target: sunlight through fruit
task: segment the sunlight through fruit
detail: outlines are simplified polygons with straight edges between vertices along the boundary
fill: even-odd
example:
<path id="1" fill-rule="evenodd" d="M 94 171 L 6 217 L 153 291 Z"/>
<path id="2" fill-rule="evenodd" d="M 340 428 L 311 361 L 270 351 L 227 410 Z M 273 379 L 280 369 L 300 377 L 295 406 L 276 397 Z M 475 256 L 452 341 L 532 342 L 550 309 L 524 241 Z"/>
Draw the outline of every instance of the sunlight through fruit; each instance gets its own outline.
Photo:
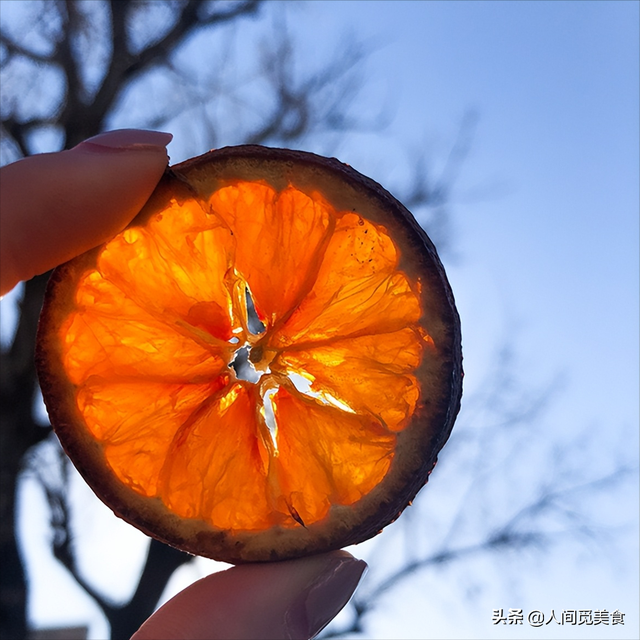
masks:
<path id="1" fill-rule="evenodd" d="M 459 409 L 462 378 L 459 322 L 449 285 L 432 243 L 405 208 L 377 184 L 335 160 L 300 152 L 245 146 L 214 151 L 171 168 L 137 218 L 114 239 L 58 268 L 51 278 L 39 327 L 37 359 L 42 391 L 54 427 L 63 446 L 94 491 L 115 513 L 154 537 L 190 552 L 230 562 L 278 560 L 337 548 L 369 538 L 398 516 L 426 481 Z"/>

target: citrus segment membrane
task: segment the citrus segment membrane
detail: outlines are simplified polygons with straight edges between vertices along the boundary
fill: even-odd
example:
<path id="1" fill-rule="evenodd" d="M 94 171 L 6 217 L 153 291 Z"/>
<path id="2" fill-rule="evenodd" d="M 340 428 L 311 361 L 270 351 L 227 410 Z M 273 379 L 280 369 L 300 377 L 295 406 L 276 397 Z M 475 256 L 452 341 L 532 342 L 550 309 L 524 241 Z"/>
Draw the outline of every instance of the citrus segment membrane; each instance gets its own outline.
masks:
<path id="1" fill-rule="evenodd" d="M 210 341 L 210 337 L 225 341 L 231 337 L 231 324 L 234 320 L 232 313 L 231 292 L 234 240 L 230 229 L 214 216 L 207 215 L 196 201 L 186 201 L 179 204 L 173 200 L 168 207 L 151 218 L 146 227 L 129 227 L 105 246 L 98 259 L 97 271 L 143 309 L 156 316 L 166 323 L 186 330 L 190 327 L 205 340 Z"/>
<path id="2" fill-rule="evenodd" d="M 62 442 L 89 481 L 117 513 L 159 538 L 194 552 L 231 561 L 284 558 L 365 539 L 393 519 L 418 490 L 417 474 L 424 482 L 451 427 L 459 399 L 459 357 L 448 342 L 459 337 L 459 328 L 448 334 L 449 294 L 435 256 L 414 255 L 411 224 L 377 214 L 379 205 L 363 207 L 372 217 L 308 184 L 328 179 L 313 168 L 308 179 L 286 179 L 288 163 L 267 165 L 264 175 L 249 166 L 203 179 L 206 161 L 161 185 L 139 217 L 110 242 L 60 268 L 41 319 L 39 364 L 45 399 Z M 402 242 L 397 245 L 386 224 Z M 434 281 L 445 292 L 432 291 Z"/>
<path id="3" fill-rule="evenodd" d="M 299 518 L 291 517 L 300 524 L 314 523 L 326 516 L 331 506 L 337 504 L 349 505 L 357 501 L 380 482 L 388 470 L 393 454 L 395 439 L 373 416 L 350 413 L 331 406 L 325 406 L 281 386 L 274 398 L 276 420 L 281 427 L 279 433 L 278 475 L 283 503 L 294 508 Z"/>
<path id="4" fill-rule="evenodd" d="M 225 221 L 237 236 L 235 267 L 249 284 L 258 317 L 272 326 L 299 302 L 313 278 L 325 243 L 330 236 L 335 218 L 329 205 L 323 202 L 318 194 L 314 199 L 291 186 L 280 192 L 263 183 L 240 182 L 234 185 L 222 188 L 215 192 L 209 200 L 211 210 Z"/>
<path id="5" fill-rule="evenodd" d="M 357 214 L 347 213 L 341 215 L 330 239 L 317 276 L 310 291 L 280 330 L 271 337 L 272 346 L 281 347 L 310 342 L 315 343 L 354 335 L 386 333 L 416 323 L 421 314 L 419 300 L 403 273 L 398 271 L 398 251 L 383 227 L 377 227 Z"/>
<path id="6" fill-rule="evenodd" d="M 289 350 L 282 352 L 275 364 L 283 369 L 299 375 L 310 382 L 308 396 L 317 394 L 321 401 L 323 397 L 336 406 L 339 398 L 342 406 L 355 413 L 372 415 L 385 427 L 392 432 L 401 430 L 413 413 L 420 394 L 418 381 L 412 374 L 420 363 L 422 348 L 419 334 L 413 329 L 408 328 L 389 334 L 369 335 L 347 340 L 336 340 L 324 346 L 317 346 L 299 351 Z"/>
<path id="7" fill-rule="evenodd" d="M 256 410 L 257 398 L 254 388 L 235 381 L 209 402 L 205 404 L 191 422 L 181 424 L 172 442 L 162 470 L 163 486 L 160 493 L 169 508 L 179 515 L 188 518 L 206 518 L 223 529 L 251 529 L 266 528 L 274 524 L 275 515 L 268 486 L 269 459 Z"/>
<path id="8" fill-rule="evenodd" d="M 95 269 L 85 273 L 76 290 L 76 308 L 62 329 L 66 348 L 64 364 L 78 390 L 78 407 L 93 435 L 102 443 L 107 461 L 122 482 L 147 496 L 159 496 L 170 510 L 185 518 L 202 518 L 219 528 L 248 530 L 313 523 L 325 517 L 332 504 L 352 504 L 378 484 L 388 470 L 395 443 L 394 431 L 401 430 L 414 409 L 420 390 L 411 372 L 419 366 L 423 343 L 414 325 L 420 314 L 419 300 L 403 274 L 397 271 L 397 251 L 385 230 L 370 223 L 357 214 L 336 212 L 323 200 L 316 201 L 291 186 L 279 193 L 263 183 L 241 182 L 213 193 L 207 213 L 197 200 L 174 201 L 150 219 L 146 227 L 131 227 L 103 247 Z M 272 369 L 259 358 L 253 360 L 270 374 L 257 385 L 237 379 L 230 366 L 237 350 L 257 340 L 254 353 L 268 355 Z M 245 286 L 266 326 L 263 337 L 248 332 L 247 303 L 237 294 Z M 265 403 L 275 427 L 267 427 Z M 309 387 L 300 386 L 300 378 L 312 381 Z"/>
<path id="9" fill-rule="evenodd" d="M 226 358 L 222 349 L 210 347 L 214 336 L 195 327 L 189 332 L 187 323 L 169 323 L 144 309 L 98 271 L 90 271 L 81 281 L 76 298 L 76 311 L 68 317 L 60 331 L 65 346 L 64 365 L 71 382 L 76 385 L 81 385 L 93 376 L 100 376 L 104 379 L 115 378 L 134 378 L 191 383 L 206 381 L 226 371 Z"/>
<path id="10" fill-rule="evenodd" d="M 107 381 L 96 376 L 88 379 L 78 390 L 77 399 L 78 408 L 94 437 L 102 444 L 107 461 L 120 480 L 134 490 L 147 496 L 156 496 L 161 488 L 161 472 L 178 425 L 187 423 L 202 404 L 207 402 L 211 394 L 225 380 L 220 378 L 209 384 L 195 384 L 167 383 L 115 377 Z"/>

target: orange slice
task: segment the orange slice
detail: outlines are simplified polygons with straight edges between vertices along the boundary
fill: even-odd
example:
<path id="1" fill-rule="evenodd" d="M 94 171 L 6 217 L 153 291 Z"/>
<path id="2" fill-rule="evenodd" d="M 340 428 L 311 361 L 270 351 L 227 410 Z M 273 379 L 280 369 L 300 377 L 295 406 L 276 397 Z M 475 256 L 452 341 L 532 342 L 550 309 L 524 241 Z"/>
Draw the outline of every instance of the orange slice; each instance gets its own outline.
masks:
<path id="1" fill-rule="evenodd" d="M 37 362 L 44 400 L 61 443 L 95 493 L 118 515 L 156 538 L 192 553 L 230 562 L 279 560 L 346 546 L 369 538 L 395 519 L 424 485 L 451 430 L 460 402 L 462 378 L 459 320 L 445 273 L 430 240 L 405 208 L 377 184 L 340 162 L 301 152 L 245 146 L 214 151 L 171 168 L 137 218 L 113 240 L 59 267 L 51 278 L 39 326 Z"/>

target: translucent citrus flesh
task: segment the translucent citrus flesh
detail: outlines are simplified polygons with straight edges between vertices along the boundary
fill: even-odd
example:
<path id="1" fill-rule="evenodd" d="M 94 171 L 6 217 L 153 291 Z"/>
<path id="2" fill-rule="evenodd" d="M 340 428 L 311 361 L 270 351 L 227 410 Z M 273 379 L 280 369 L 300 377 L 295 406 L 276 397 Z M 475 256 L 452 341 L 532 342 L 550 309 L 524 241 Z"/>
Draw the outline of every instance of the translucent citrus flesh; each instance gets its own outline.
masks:
<path id="1" fill-rule="evenodd" d="M 352 212 L 335 211 L 319 194 L 307 195 L 291 186 L 279 192 L 262 182 L 237 182 L 215 191 L 207 203 L 171 201 L 165 210 L 154 215 L 142 226 L 128 228 L 101 249 L 95 268 L 84 273 L 76 289 L 76 306 L 60 329 L 66 374 L 77 389 L 76 403 L 89 431 L 102 445 L 108 465 L 122 482 L 143 496 L 159 497 L 169 509 L 181 517 L 201 519 L 220 529 L 258 531 L 277 525 L 294 528 L 324 519 L 332 505 L 352 505 L 380 483 L 390 468 L 398 433 L 408 425 L 421 393 L 414 373 L 430 340 L 418 323 L 421 316 L 418 288 L 398 268 L 399 252 L 384 228 Z M 257 383 L 239 379 L 230 365 L 239 347 L 250 346 L 250 358 L 261 376 Z M 249 291 L 265 330 L 258 335 L 250 332 L 245 291 Z"/>

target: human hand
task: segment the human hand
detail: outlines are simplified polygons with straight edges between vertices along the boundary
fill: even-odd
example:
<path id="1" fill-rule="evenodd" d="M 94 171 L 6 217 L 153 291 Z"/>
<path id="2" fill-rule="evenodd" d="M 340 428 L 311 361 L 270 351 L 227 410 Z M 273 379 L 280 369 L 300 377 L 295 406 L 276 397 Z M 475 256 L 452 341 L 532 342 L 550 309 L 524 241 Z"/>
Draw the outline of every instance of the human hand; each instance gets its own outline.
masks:
<path id="1" fill-rule="evenodd" d="M 168 602 L 146 621 L 131 640 L 236 640 L 311 639 L 331 621 L 346 604 L 355 590 L 367 566 L 343 550 L 329 553 L 286 562 L 239 565 L 225 571 L 209 575 L 188 587 Z"/>
<path id="2" fill-rule="evenodd" d="M 0 169 L 0 294 L 4 294 L 17 284 L 62 263 L 107 240 L 123 229 L 140 210 L 160 179 L 167 165 L 166 145 L 171 139 L 170 134 L 135 130 L 121 130 L 98 135 L 68 151 L 32 156 Z M 348 603 L 367 565 L 342 550 L 293 561 L 238 566 L 206 577 L 187 588 L 167 603 L 145 622 L 131 640 L 221 638 L 227 639 L 312 638 Z"/>
<path id="3" fill-rule="evenodd" d="M 96 136 L 67 151 L 32 156 L 0 168 L 0 295 L 6 293 L 21 280 L 27 280 L 100 244 L 122 230 L 141 209 L 160 179 L 168 163 L 166 147 L 172 136 L 166 133 L 131 130 L 120 130 Z"/>

